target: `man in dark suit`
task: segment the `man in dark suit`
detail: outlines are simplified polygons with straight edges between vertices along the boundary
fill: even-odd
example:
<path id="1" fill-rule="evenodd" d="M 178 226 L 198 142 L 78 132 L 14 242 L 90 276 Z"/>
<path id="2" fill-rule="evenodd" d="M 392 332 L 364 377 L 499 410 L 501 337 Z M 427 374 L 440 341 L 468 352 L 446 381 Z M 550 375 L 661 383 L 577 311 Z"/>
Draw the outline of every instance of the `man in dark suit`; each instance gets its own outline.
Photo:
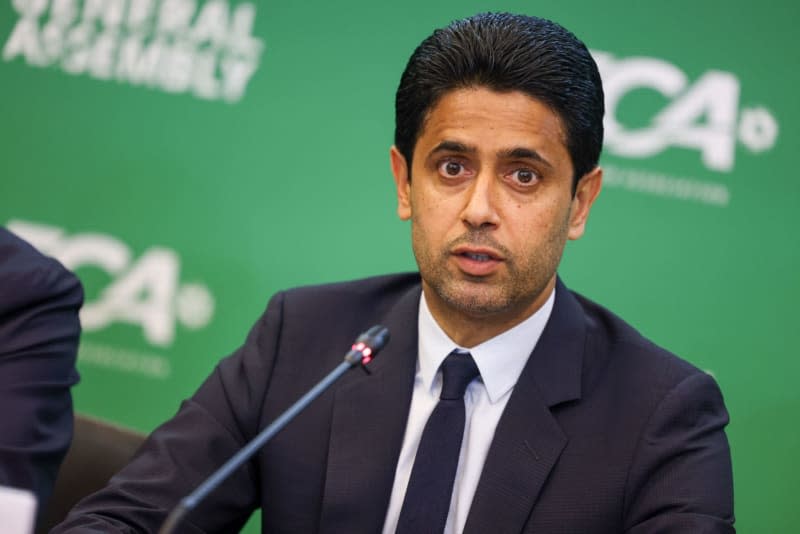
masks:
<path id="1" fill-rule="evenodd" d="M 75 363 L 80 332 L 78 312 L 83 300 L 83 290 L 77 278 L 54 259 L 44 256 L 27 243 L 4 228 L 0 228 L 0 410 L 0 485 L 26 489 L 35 492 L 41 511 L 49 496 L 58 470 L 71 441 L 73 420 L 70 388 L 79 381 Z"/>
<path id="2" fill-rule="evenodd" d="M 603 93 L 597 67 L 583 44 L 560 26 L 539 18 L 489 13 L 455 22 L 427 38 L 410 58 L 397 92 L 395 144 L 389 154 L 397 188 L 399 217 L 411 221 L 412 244 L 420 272 L 293 290 L 276 295 L 240 350 L 222 362 L 176 416 L 154 432 L 136 458 L 101 491 L 81 503 L 57 532 L 154 532 L 177 501 L 330 370 L 356 334 L 375 322 L 387 325 L 393 339 L 371 366 L 372 374 L 351 373 L 312 405 L 179 524 L 179 532 L 229 532 L 239 529 L 253 509 L 261 507 L 264 532 L 548 532 L 733 532 L 731 458 L 724 432 L 728 417 L 713 378 L 652 344 L 607 310 L 569 291 L 555 275 L 567 240 L 580 238 L 601 185 L 602 171 L 597 165 L 602 142 Z"/>

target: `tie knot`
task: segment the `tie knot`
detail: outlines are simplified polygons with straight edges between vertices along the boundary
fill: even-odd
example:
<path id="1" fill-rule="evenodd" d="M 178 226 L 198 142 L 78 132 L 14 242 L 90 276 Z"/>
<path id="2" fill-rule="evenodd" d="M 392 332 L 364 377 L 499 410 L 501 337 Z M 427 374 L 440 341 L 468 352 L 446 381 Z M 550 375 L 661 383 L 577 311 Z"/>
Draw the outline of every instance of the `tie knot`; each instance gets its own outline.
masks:
<path id="1" fill-rule="evenodd" d="M 470 382 L 479 375 L 479 371 L 470 353 L 455 350 L 449 354 L 441 365 L 442 373 L 442 388 L 440 396 L 441 400 L 458 400 L 463 399 L 466 389 Z"/>

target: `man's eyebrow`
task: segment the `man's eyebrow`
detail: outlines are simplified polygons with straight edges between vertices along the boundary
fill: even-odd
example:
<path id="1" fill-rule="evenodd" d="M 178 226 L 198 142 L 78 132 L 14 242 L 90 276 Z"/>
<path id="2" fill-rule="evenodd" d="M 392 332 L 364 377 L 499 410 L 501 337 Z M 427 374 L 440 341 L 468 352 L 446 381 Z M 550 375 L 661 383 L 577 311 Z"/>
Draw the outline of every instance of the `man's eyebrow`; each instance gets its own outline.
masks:
<path id="1" fill-rule="evenodd" d="M 505 159 L 528 159 L 540 162 L 552 168 L 552 164 L 535 150 L 529 148 L 517 147 L 510 149 L 502 150 L 498 153 L 498 157 Z M 457 141 L 448 140 L 444 140 L 437 145 L 430 153 L 432 155 L 442 152 L 448 152 L 468 154 L 473 154 L 477 152 L 477 148 Z"/>
<path id="2" fill-rule="evenodd" d="M 498 153 L 498 156 L 503 159 L 531 159 L 542 163 L 552 168 L 552 164 L 535 150 L 521 147 L 511 149 L 503 150 Z"/>
<path id="3" fill-rule="evenodd" d="M 468 146 L 462 143 L 456 141 L 444 140 L 435 147 L 431 152 L 432 155 L 441 152 L 450 152 L 472 154 L 478 151 L 475 146 Z"/>

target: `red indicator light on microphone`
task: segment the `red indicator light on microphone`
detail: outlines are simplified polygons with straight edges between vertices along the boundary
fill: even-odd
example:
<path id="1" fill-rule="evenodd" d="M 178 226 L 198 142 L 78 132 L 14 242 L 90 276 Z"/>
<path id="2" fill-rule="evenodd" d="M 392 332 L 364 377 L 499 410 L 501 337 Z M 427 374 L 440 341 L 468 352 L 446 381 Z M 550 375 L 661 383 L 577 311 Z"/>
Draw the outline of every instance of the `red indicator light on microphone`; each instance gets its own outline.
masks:
<path id="1" fill-rule="evenodd" d="M 373 359 L 376 352 L 372 347 L 368 345 L 364 342 L 357 342 L 352 345 L 352 352 L 360 353 L 362 367 L 367 365 Z"/>
<path id="2" fill-rule="evenodd" d="M 368 364 L 372 360 L 372 356 L 373 352 L 371 348 L 364 343 L 360 342 L 353 345 L 352 349 L 361 353 L 361 364 L 364 365 Z"/>

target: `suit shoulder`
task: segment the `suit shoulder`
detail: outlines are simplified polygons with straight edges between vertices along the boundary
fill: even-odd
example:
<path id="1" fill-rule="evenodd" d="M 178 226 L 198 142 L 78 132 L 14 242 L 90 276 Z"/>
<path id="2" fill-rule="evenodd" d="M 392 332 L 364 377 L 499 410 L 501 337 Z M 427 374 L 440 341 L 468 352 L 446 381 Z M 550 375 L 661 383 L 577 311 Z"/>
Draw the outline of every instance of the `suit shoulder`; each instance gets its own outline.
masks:
<path id="1" fill-rule="evenodd" d="M 308 332 L 325 333 L 340 332 L 349 337 L 362 331 L 367 326 L 383 319 L 401 302 L 420 288 L 420 279 L 418 273 L 407 273 L 380 276 L 327 284 L 303 286 L 284 290 L 273 295 L 257 326 L 260 330 L 269 322 L 285 337 L 297 336 L 308 336 Z"/>
<path id="2" fill-rule="evenodd" d="M 13 307 L 47 299 L 57 299 L 80 305 L 83 299 L 83 288 L 78 278 L 55 259 L 44 255 L 27 242 L 0 226 L 0 285 L 4 295 L 5 307 Z"/>
<path id="3" fill-rule="evenodd" d="M 641 379 L 648 377 L 668 390 L 692 374 L 705 373 L 694 365 L 665 348 L 658 345 L 643 335 L 634 327 L 614 313 L 601 305 L 577 293 L 573 293 L 584 312 L 588 333 L 588 342 L 594 345 L 596 354 L 616 371 L 625 374 L 624 370 Z"/>
<path id="4" fill-rule="evenodd" d="M 378 312 L 384 303 L 391 305 L 402 295 L 420 285 L 420 279 L 418 273 L 404 273 L 400 274 L 383 275 L 354 280 L 325 284 L 304 286 L 282 291 L 285 304 L 293 309 L 309 307 L 329 311 L 334 311 L 330 308 L 343 307 L 352 308 L 358 306 L 368 306 Z"/>

